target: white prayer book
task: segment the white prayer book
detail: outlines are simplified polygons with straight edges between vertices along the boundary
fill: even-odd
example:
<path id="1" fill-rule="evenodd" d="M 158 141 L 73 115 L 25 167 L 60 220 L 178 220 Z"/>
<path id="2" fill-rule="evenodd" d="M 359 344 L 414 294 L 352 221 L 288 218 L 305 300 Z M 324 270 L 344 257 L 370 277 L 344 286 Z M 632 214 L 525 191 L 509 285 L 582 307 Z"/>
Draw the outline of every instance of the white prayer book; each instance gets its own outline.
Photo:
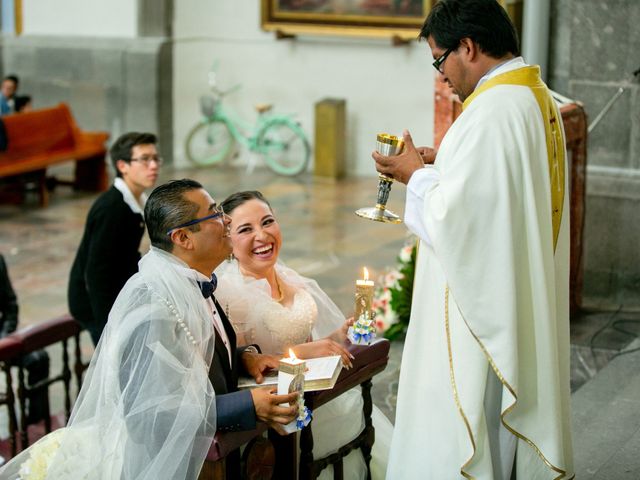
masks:
<path id="1" fill-rule="evenodd" d="M 306 366 L 304 391 L 314 391 L 325 390 L 333 388 L 336 382 L 342 368 L 342 360 L 341 356 L 330 356 L 303 360 Z M 257 384 L 252 377 L 240 376 L 238 383 L 238 389 L 254 388 L 264 386 L 277 385 L 278 381 L 278 371 L 274 370 L 266 373 L 263 383 Z"/>

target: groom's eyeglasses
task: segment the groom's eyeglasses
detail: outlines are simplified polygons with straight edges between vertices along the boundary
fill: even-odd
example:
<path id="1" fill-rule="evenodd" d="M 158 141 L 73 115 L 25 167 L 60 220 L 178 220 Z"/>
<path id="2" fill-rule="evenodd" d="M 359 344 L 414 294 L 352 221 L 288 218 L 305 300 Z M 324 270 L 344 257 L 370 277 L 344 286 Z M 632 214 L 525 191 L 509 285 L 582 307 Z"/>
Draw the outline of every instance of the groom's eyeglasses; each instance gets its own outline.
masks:
<path id="1" fill-rule="evenodd" d="M 194 219 L 174 227 L 168 230 L 166 234 L 169 235 L 176 229 L 188 227 L 202 222 L 210 219 L 214 219 L 225 215 L 224 211 L 222 206 L 213 206 L 214 213 L 200 218 Z"/>

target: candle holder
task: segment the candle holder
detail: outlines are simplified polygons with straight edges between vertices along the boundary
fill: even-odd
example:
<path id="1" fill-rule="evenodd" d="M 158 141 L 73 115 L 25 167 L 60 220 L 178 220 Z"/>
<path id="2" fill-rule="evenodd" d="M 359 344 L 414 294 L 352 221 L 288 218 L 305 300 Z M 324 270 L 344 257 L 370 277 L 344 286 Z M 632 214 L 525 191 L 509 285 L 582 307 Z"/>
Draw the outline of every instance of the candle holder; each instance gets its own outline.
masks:
<path id="1" fill-rule="evenodd" d="M 365 310 L 359 317 L 356 317 L 356 320 L 353 325 L 349 327 L 347 335 L 352 344 L 359 345 L 370 345 L 376 338 L 376 334 L 377 330 L 375 325 L 374 318 L 375 314 Z"/>
<path id="2" fill-rule="evenodd" d="M 386 209 L 386 206 L 394 179 L 386 174 L 379 174 L 376 207 L 371 207 L 361 208 L 354 213 L 361 217 L 380 222 L 397 224 L 402 223 L 401 217 L 391 211 Z M 403 139 L 385 133 L 377 134 L 376 151 L 384 156 L 391 156 L 399 154 L 405 145 Z"/>

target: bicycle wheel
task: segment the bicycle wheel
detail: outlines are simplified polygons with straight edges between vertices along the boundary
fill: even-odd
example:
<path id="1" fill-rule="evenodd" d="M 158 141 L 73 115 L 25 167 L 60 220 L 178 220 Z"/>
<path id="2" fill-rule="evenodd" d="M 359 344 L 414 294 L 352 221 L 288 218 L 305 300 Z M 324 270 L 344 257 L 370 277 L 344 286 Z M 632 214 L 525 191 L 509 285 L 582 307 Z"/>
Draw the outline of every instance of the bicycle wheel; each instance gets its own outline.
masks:
<path id="1" fill-rule="evenodd" d="M 310 147 L 305 135 L 301 128 L 292 122 L 279 120 L 281 121 L 275 121 L 267 125 L 260 134 L 257 141 L 257 150 L 264 158 L 267 165 L 275 172 L 282 175 L 293 176 L 302 172 L 306 169 L 310 156 Z"/>
<path id="2" fill-rule="evenodd" d="M 215 120 L 211 122 L 201 123 L 192 128 L 187 137 L 185 143 L 186 156 L 192 162 L 200 166 L 212 165 L 220 162 L 227 158 L 231 152 L 235 142 L 233 137 L 226 124 L 221 121 Z"/>

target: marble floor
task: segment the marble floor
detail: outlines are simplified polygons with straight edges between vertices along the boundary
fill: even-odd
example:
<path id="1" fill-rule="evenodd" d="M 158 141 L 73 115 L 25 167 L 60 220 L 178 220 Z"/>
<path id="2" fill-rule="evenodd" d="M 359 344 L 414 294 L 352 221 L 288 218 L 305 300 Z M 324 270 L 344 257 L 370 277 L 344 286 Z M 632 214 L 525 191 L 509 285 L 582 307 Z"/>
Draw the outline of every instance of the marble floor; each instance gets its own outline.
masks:
<path id="1" fill-rule="evenodd" d="M 407 240 L 406 229 L 401 225 L 389 225 L 363 220 L 354 215 L 355 209 L 375 204 L 376 178 L 350 178 L 336 182 L 315 179 L 310 174 L 295 178 L 286 178 L 258 168 L 250 174 L 242 168 L 228 167 L 175 170 L 164 168 L 160 181 L 185 177 L 197 179 L 219 200 L 236 190 L 260 189 L 271 201 L 283 231 L 284 244 L 282 258 L 291 266 L 307 276 L 314 277 L 346 314 L 352 311 L 355 279 L 361 275 L 362 267 L 367 266 L 375 279 L 388 267 L 395 265 L 397 253 Z M 97 195 L 77 192 L 59 186 L 51 196 L 50 206 L 45 209 L 38 208 L 35 194 L 22 205 L 0 205 L 0 250 L 7 260 L 10 275 L 20 303 L 20 326 L 31 325 L 67 312 L 66 289 L 70 266 L 81 237 L 86 213 Z M 593 309 L 574 319 L 571 326 L 572 356 L 572 391 L 576 390 L 592 378 L 623 350 L 637 346 L 633 342 L 640 332 L 640 312 L 601 312 Z M 403 342 L 393 342 L 389 367 L 374 380 L 374 400 L 392 421 L 395 414 L 395 399 Z M 388 207 L 399 214 L 403 211 L 404 187 L 394 186 Z M 86 336 L 83 340 L 83 353 L 87 359 L 92 353 L 91 343 Z M 70 174 L 68 168 L 60 167 L 53 173 L 60 175 Z M 625 355 L 616 361 L 636 361 L 634 355 Z M 59 355 L 52 356 L 54 368 Z M 0 431 L 6 421 L 0 418 Z M 54 409 L 58 400 L 53 398 Z"/>

